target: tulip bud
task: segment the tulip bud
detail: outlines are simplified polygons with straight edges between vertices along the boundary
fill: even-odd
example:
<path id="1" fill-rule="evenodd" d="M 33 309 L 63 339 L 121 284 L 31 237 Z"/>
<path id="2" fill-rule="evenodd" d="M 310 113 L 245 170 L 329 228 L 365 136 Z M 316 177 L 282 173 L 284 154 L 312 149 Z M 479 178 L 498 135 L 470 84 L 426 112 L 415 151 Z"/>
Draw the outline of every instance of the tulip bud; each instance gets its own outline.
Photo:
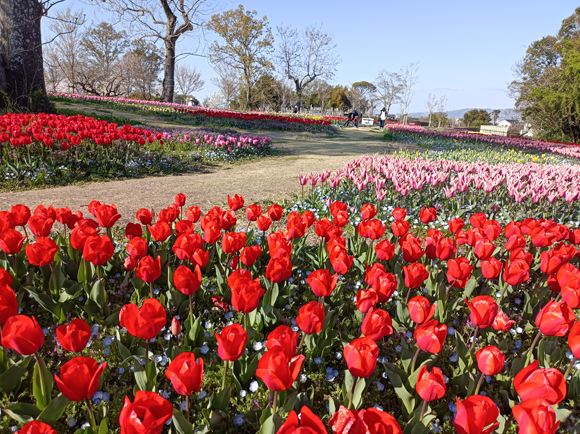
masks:
<path id="1" fill-rule="evenodd" d="M 181 327 L 180 323 L 176 317 L 173 317 L 171 324 L 171 331 L 174 336 L 178 336 L 181 332 Z"/>

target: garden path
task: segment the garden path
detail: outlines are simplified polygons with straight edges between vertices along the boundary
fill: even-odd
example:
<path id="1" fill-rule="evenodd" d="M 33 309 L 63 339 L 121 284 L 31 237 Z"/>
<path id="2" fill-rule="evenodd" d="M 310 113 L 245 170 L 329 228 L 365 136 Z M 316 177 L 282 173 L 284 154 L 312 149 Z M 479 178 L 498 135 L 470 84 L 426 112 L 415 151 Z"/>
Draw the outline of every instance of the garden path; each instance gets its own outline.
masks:
<path id="1" fill-rule="evenodd" d="M 227 204 L 227 195 L 242 194 L 248 203 L 283 200 L 299 193 L 301 188 L 298 182 L 298 174 L 339 169 L 349 160 L 366 155 L 379 155 L 393 152 L 401 148 L 421 150 L 416 146 L 381 141 L 379 129 L 359 128 L 348 128 L 333 137 L 321 134 L 305 133 L 292 133 L 279 131 L 245 132 L 253 135 L 257 134 L 272 137 L 275 148 L 286 151 L 284 155 L 253 161 L 209 167 L 204 172 L 94 183 L 20 192 L 0 192 L 0 209 L 9 209 L 11 205 L 22 203 L 32 208 L 40 204 L 62 207 L 68 206 L 73 210 L 79 209 L 86 213 L 88 203 L 92 200 L 116 204 L 125 221 L 133 220 L 136 210 L 143 207 L 159 210 L 173 202 L 173 197 L 180 192 L 187 196 L 187 205 L 199 205 L 204 212 L 213 206 Z M 139 116 L 150 126 L 169 127 L 184 126 L 163 121 L 156 124 L 155 118 Z M 119 112 L 113 115 L 134 118 L 131 114 Z"/>

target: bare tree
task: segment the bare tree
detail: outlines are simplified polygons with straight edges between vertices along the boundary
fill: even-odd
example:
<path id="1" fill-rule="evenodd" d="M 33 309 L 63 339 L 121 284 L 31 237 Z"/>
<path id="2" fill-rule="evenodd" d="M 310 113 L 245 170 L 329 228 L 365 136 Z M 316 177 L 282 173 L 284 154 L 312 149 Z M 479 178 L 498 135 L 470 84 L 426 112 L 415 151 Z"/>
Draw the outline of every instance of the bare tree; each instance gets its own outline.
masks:
<path id="1" fill-rule="evenodd" d="M 175 79 L 177 90 L 182 97 L 193 96 L 193 93 L 204 88 L 205 82 L 202 78 L 201 73 L 194 68 L 187 65 L 184 66 L 177 64 L 175 70 Z"/>
<path id="2" fill-rule="evenodd" d="M 432 118 L 436 110 L 437 104 L 437 99 L 435 95 L 431 93 L 429 93 L 426 101 L 426 105 L 429 122 L 429 127 L 431 127 L 432 122 Z"/>
<path id="3" fill-rule="evenodd" d="M 82 48 L 81 43 L 84 37 L 84 32 L 82 27 L 84 23 L 84 15 L 82 10 L 74 11 L 69 7 L 64 10 L 57 12 L 49 24 L 50 31 L 55 35 L 59 35 L 50 45 L 50 50 L 54 56 L 58 58 L 58 61 L 52 61 L 50 65 L 45 59 L 45 65 L 52 69 L 57 68 L 60 72 L 52 71 L 48 74 L 53 75 L 58 74 L 64 77 L 64 81 L 70 91 L 77 93 L 77 76 L 82 55 Z"/>
<path id="4" fill-rule="evenodd" d="M 326 81 L 317 79 L 313 84 L 313 86 L 317 95 L 320 100 L 321 104 L 321 114 L 325 116 L 326 108 L 326 104 L 332 90 L 332 88 Z"/>
<path id="5" fill-rule="evenodd" d="M 66 78 L 59 64 L 61 59 L 60 55 L 57 52 L 52 45 L 47 45 L 44 50 L 43 55 L 45 82 L 47 91 L 55 93 L 59 91 Z"/>
<path id="6" fill-rule="evenodd" d="M 219 90 L 223 96 L 227 108 L 229 108 L 231 101 L 238 97 L 240 85 L 239 82 L 240 78 L 233 69 L 224 64 L 214 64 L 214 69 L 218 76 L 217 78 L 212 78 L 211 81 Z"/>
<path id="7" fill-rule="evenodd" d="M 379 73 L 374 83 L 377 88 L 377 94 L 382 103 L 387 113 L 388 114 L 393 104 L 398 104 L 401 100 L 401 94 L 402 88 L 401 77 L 398 73 L 394 73 L 383 70 L 379 72 Z"/>
<path id="8" fill-rule="evenodd" d="M 334 76 L 337 66 L 341 61 L 336 51 L 336 46 L 331 35 L 325 32 L 321 27 L 309 26 L 300 32 L 290 26 L 286 27 L 278 26 L 277 30 L 281 42 L 274 58 L 285 76 L 294 83 L 298 100 L 298 106 L 301 110 L 304 88 L 317 78 L 331 80 Z"/>
<path id="9" fill-rule="evenodd" d="M 438 124 L 438 128 L 440 128 L 442 123 L 445 123 L 447 120 L 447 98 L 445 95 L 441 96 L 437 102 L 436 109 L 437 120 Z"/>
<path id="10" fill-rule="evenodd" d="M 195 30 L 202 31 L 206 18 L 212 11 L 213 0 L 88 0 L 101 5 L 105 9 L 117 14 L 118 18 L 129 22 L 132 30 L 139 38 L 151 38 L 157 41 L 162 41 L 165 49 L 164 64 L 164 75 L 162 87 L 162 101 L 173 102 L 175 79 L 175 68 L 177 53 L 177 42 L 180 37 Z"/>
<path id="11" fill-rule="evenodd" d="M 403 119 L 403 123 L 407 125 L 409 108 L 413 98 L 416 84 L 418 83 L 418 62 L 413 62 L 408 65 L 403 67 L 399 73 L 401 80 L 401 91 L 400 95 L 401 103 L 401 114 Z"/>

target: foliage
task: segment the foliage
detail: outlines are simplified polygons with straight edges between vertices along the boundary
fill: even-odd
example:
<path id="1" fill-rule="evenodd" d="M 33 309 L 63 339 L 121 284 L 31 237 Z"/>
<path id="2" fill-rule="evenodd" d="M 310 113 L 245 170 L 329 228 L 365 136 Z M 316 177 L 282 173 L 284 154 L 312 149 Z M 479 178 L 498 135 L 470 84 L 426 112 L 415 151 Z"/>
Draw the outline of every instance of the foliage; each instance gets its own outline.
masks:
<path id="1" fill-rule="evenodd" d="M 245 107 L 251 110 L 255 104 L 253 92 L 254 87 L 262 75 L 269 72 L 273 67 L 268 57 L 272 50 L 273 42 L 273 37 L 269 28 L 267 18 L 257 19 L 257 11 L 246 11 L 242 4 L 236 9 L 213 15 L 207 24 L 207 28 L 222 38 L 224 42 L 220 44 L 218 41 L 214 41 L 209 49 L 210 61 L 215 64 L 224 64 L 238 71 L 244 84 L 244 99 Z"/>
<path id="2" fill-rule="evenodd" d="M 491 121 L 490 115 L 487 110 L 483 109 L 472 109 L 465 113 L 463 117 L 463 121 L 467 127 L 474 128 L 478 128 L 482 125 L 488 125 Z"/>

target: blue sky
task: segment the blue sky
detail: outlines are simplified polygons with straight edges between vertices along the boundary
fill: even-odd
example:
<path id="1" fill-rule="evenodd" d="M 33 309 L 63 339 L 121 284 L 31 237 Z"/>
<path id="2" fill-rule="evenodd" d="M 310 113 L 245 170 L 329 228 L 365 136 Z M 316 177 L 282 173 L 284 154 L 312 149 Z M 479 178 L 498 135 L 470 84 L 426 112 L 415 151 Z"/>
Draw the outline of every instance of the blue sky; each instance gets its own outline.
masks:
<path id="1" fill-rule="evenodd" d="M 256 10 L 260 16 L 267 16 L 273 31 L 278 24 L 291 25 L 300 28 L 312 24 L 322 24 L 323 28 L 334 35 L 342 61 L 333 84 L 351 84 L 357 81 L 372 81 L 380 70 L 398 71 L 402 66 L 414 61 L 419 61 L 419 81 L 410 112 L 424 111 L 427 94 L 446 95 L 448 99 L 447 110 L 466 108 L 513 108 L 513 101 L 506 94 L 507 85 L 513 80 L 512 67 L 517 60 L 521 59 L 530 43 L 543 37 L 557 32 L 563 19 L 571 15 L 579 5 L 577 1 L 565 0 L 552 1 L 538 0 L 434 0 L 397 1 L 293 0 L 289 1 L 255 0 L 234 1 L 222 0 L 223 9 L 235 8 L 240 2 L 247 9 Z M 190 57 L 183 61 L 194 65 L 202 72 L 207 82 L 205 88 L 196 95 L 201 101 L 208 94 L 216 90 L 208 80 L 215 75 L 211 66 L 205 58 Z M 105 16 L 79 0 L 70 0 L 64 4 L 84 9 L 87 20 L 97 22 Z M 178 48 L 185 49 L 198 45 L 194 39 L 186 38 L 178 40 Z M 206 46 L 212 41 L 209 36 Z"/>

